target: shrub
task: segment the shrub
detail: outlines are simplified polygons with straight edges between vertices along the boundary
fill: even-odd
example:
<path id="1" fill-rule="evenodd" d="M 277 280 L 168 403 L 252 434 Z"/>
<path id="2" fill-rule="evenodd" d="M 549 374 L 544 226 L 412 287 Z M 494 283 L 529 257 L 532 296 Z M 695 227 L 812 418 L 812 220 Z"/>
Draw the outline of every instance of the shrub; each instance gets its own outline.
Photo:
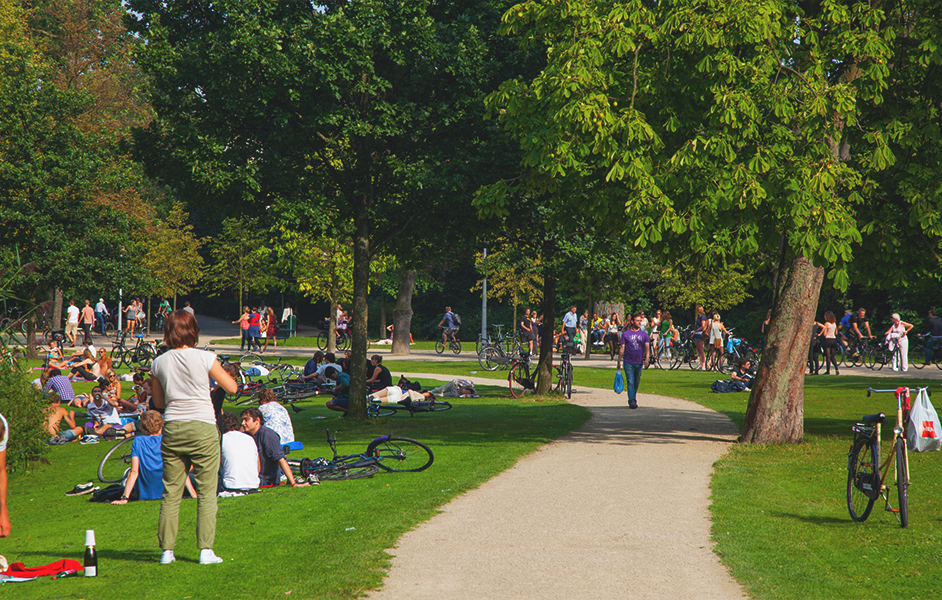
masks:
<path id="1" fill-rule="evenodd" d="M 40 459 L 48 447 L 46 442 L 48 438 L 44 410 L 47 405 L 42 393 L 31 385 L 25 373 L 19 369 L 0 366 L 0 412 L 7 420 L 10 430 L 7 452 L 7 467 L 10 473 L 27 466 L 29 461 Z"/>

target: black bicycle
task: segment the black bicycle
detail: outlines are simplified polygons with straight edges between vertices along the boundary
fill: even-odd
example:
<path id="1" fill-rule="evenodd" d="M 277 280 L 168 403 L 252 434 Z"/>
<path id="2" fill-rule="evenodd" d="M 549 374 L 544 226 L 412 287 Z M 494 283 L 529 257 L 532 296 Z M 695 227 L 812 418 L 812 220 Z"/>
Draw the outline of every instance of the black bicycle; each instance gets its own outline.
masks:
<path id="1" fill-rule="evenodd" d="M 524 353 L 517 357 L 511 357 L 509 361 L 511 366 L 508 375 L 508 382 L 511 393 L 514 398 L 518 398 L 523 397 L 526 393 L 535 391 L 535 382 L 531 375 L 529 357 L 529 353 Z"/>
<path id="2" fill-rule="evenodd" d="M 414 439 L 387 435 L 375 439 L 369 443 L 365 451 L 359 454 L 339 455 L 336 449 L 337 438 L 326 429 L 328 443 L 333 453 L 333 459 L 317 458 L 288 459 L 289 464 L 296 468 L 302 479 L 313 479 L 312 475 L 321 481 L 354 479 L 372 476 L 381 469 L 392 472 L 418 472 L 427 469 L 434 461 L 433 451 L 426 445 Z"/>
<path id="3" fill-rule="evenodd" d="M 447 347 L 455 354 L 460 354 L 462 349 L 460 340 L 455 336 L 459 328 L 452 328 L 451 331 L 447 331 L 445 335 L 448 337 Z M 436 353 L 441 354 L 445 351 L 446 345 L 443 339 L 437 339 L 435 346 Z"/>
<path id="4" fill-rule="evenodd" d="M 571 360 L 571 355 L 568 351 L 561 354 L 561 359 L 559 364 L 555 366 L 557 373 L 558 379 L 556 387 L 556 391 L 565 395 L 567 399 L 571 399 L 573 375 L 573 368 Z"/>

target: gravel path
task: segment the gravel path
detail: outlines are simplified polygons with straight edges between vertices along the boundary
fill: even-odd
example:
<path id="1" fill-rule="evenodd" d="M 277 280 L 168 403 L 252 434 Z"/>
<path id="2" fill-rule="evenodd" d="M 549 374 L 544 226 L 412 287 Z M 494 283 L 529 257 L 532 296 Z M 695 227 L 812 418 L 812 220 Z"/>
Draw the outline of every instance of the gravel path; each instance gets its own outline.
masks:
<path id="1" fill-rule="evenodd" d="M 739 431 L 725 416 L 683 400 L 640 393 L 638 410 L 628 410 L 624 394 L 581 388 L 573 392 L 572 402 L 592 409 L 593 417 L 583 428 L 532 453 L 509 470 L 447 504 L 440 514 L 400 538 L 384 588 L 369 596 L 374 599 L 537 599 L 737 599 L 745 595 L 711 551 L 708 487 L 713 463 L 724 453 Z"/>

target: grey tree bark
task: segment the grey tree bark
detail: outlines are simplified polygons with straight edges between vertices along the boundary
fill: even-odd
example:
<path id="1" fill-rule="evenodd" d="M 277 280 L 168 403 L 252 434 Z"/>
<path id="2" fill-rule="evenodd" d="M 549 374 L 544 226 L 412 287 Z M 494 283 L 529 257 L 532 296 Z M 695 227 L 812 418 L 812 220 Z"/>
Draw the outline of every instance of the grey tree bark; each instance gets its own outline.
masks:
<path id="1" fill-rule="evenodd" d="M 396 305 L 393 311 L 393 323 L 394 327 L 392 341 L 391 354 L 400 354 L 407 355 L 411 353 L 410 341 L 411 321 L 414 314 L 411 305 L 417 274 L 416 269 L 410 269 L 405 273 L 397 295 Z"/>

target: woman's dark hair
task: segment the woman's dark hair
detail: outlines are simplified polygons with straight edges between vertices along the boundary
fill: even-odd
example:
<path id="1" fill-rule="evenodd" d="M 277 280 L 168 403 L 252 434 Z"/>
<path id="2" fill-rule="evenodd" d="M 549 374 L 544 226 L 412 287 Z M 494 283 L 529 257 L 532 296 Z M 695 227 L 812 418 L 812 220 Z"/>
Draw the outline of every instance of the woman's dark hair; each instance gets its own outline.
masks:
<path id="1" fill-rule="evenodd" d="M 187 311 L 181 309 L 173 312 L 168 317 L 165 327 L 164 340 L 171 349 L 177 349 L 185 346 L 194 347 L 198 344 L 199 338 L 199 327 L 195 317 Z"/>
<path id="2" fill-rule="evenodd" d="M 318 350 L 313 355 L 313 359 L 315 362 L 315 364 L 319 364 L 324 360 L 325 356 L 325 355 L 322 351 Z"/>
<path id="3" fill-rule="evenodd" d="M 219 422 L 221 433 L 224 434 L 231 431 L 239 431 L 241 428 L 241 422 L 235 414 L 230 412 L 226 412 L 221 415 Z"/>
<path id="4" fill-rule="evenodd" d="M 831 311 L 826 311 L 824 314 L 824 320 L 828 323 L 832 323 L 832 325 L 836 321 L 834 313 Z"/>

